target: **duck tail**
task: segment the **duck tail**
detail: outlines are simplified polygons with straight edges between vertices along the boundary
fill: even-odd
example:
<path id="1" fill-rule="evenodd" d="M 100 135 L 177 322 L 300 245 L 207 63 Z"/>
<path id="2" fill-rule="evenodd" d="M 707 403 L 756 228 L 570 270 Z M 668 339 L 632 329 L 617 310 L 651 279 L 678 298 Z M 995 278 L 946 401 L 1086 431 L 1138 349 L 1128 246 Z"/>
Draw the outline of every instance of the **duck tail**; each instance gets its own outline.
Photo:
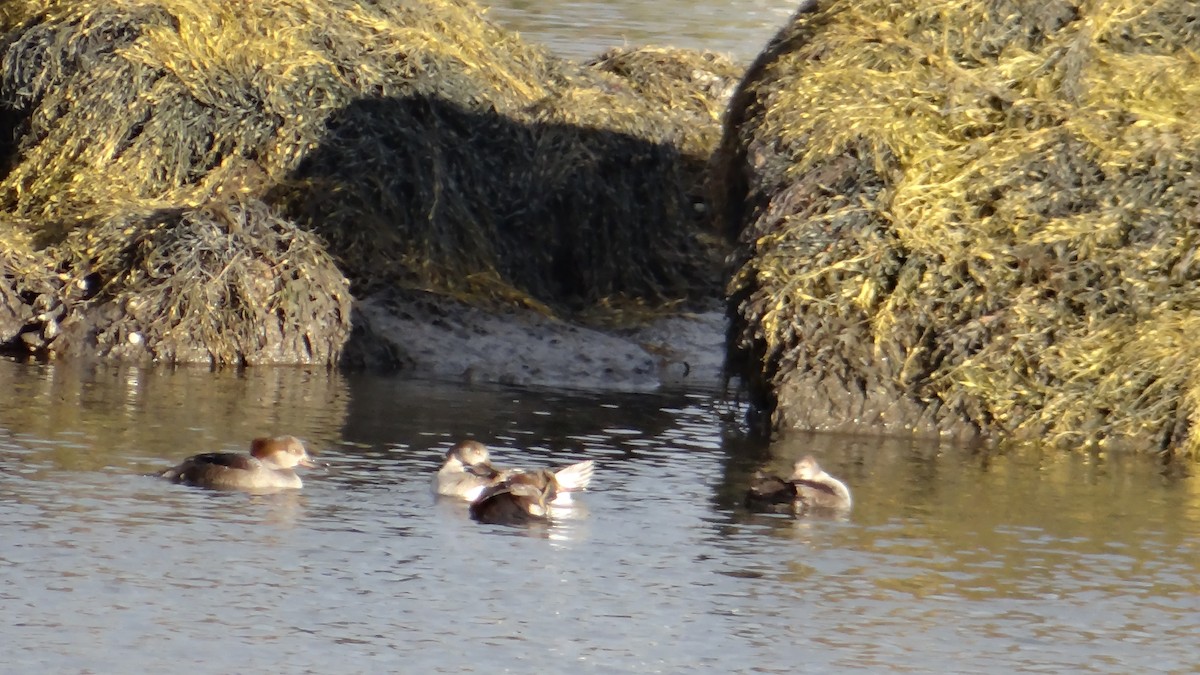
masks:
<path id="1" fill-rule="evenodd" d="M 560 469 L 555 472 L 555 478 L 558 490 L 564 492 L 580 491 L 586 489 L 592 479 L 595 465 L 594 460 L 587 460 Z"/>

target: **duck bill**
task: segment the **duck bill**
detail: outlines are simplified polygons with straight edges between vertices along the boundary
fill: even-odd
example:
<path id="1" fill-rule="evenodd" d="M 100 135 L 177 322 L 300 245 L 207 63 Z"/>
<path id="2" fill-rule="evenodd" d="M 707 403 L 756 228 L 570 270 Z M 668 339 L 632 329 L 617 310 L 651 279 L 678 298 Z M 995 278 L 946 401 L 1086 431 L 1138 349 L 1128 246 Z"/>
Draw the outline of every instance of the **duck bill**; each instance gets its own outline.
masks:
<path id="1" fill-rule="evenodd" d="M 490 479 L 496 478 L 500 472 L 489 464 L 470 464 L 468 465 L 464 465 L 464 470 L 469 473 L 479 477 Z"/>

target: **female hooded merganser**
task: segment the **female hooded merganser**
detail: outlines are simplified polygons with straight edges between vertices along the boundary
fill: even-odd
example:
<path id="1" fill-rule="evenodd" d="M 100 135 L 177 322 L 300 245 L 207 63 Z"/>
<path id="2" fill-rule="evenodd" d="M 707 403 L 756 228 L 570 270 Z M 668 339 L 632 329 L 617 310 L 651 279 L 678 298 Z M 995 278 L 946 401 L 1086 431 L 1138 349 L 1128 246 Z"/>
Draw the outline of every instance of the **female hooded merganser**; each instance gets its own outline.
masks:
<path id="1" fill-rule="evenodd" d="M 469 508 L 470 516 L 478 521 L 488 523 L 517 524 L 548 519 L 551 505 L 557 495 L 557 481 L 554 471 L 543 469 L 538 471 L 514 473 L 498 484 L 485 488 L 479 497 L 472 502 Z"/>
<path id="2" fill-rule="evenodd" d="M 851 493 L 846 485 L 823 470 L 812 456 L 805 456 L 795 464 L 791 481 L 795 485 L 799 499 L 809 507 L 846 510 L 852 506 Z"/>
<path id="3" fill-rule="evenodd" d="M 253 490 L 266 489 L 297 489 L 302 487 L 302 481 L 293 469 L 297 466 L 316 467 L 300 440 L 289 435 L 271 438 L 257 438 L 252 441 L 249 454 L 223 452 L 199 454 L 186 459 L 179 465 L 160 474 L 164 478 L 176 483 L 212 488 Z"/>
<path id="4" fill-rule="evenodd" d="M 792 476 L 787 480 L 758 471 L 752 480 L 746 495 L 745 502 L 747 507 L 775 511 L 789 510 L 798 513 L 810 508 L 838 510 L 848 510 L 852 503 L 850 492 L 846 485 L 823 470 L 812 456 L 806 456 L 794 464 Z"/>
<path id="5" fill-rule="evenodd" d="M 433 491 L 439 495 L 459 498 L 472 502 L 477 501 L 488 488 L 499 486 L 517 475 L 537 475 L 544 471 L 553 478 L 553 493 L 549 498 L 560 503 L 569 502 L 569 492 L 584 490 L 590 482 L 594 471 L 594 460 L 586 460 L 554 471 L 542 470 L 532 471 L 508 468 L 503 469 L 492 466 L 489 451 L 485 445 L 475 440 L 465 440 L 456 444 L 446 452 L 445 461 L 433 480 Z"/>

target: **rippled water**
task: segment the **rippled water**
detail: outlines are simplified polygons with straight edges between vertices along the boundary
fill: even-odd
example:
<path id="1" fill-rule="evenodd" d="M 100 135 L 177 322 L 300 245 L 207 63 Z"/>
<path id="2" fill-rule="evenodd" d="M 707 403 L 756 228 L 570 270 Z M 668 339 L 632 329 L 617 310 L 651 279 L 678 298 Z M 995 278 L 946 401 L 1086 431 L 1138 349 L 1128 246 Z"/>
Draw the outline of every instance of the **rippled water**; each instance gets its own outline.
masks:
<path id="1" fill-rule="evenodd" d="M 201 370 L 80 369 L 0 362 L 0 387 L 10 393 L 0 415 L 0 637 L 8 672 L 469 672 L 473 671 L 714 672 L 954 671 L 959 672 L 1190 672 L 1200 665 L 1193 643 L 1200 611 L 1197 498 L 1193 479 L 1164 477 L 1150 460 L 1054 454 L 987 457 L 967 450 L 893 441 L 803 435 L 768 448 L 739 437 L 736 411 L 701 392 L 588 395 L 452 386 L 284 369 L 217 375 Z M 493 444 L 498 460 L 529 465 L 596 458 L 598 476 L 570 518 L 542 527 L 485 526 L 470 521 L 461 504 L 434 501 L 428 483 L 446 445 L 469 434 Z M 194 452 L 241 447 L 253 434 L 300 434 L 330 467 L 308 473 L 303 491 L 251 496 L 177 486 L 143 476 Z M 763 464 L 780 469 L 810 451 L 855 489 L 856 507 L 846 519 L 806 519 L 747 513 L 737 504 L 751 470 Z"/>
<path id="2" fill-rule="evenodd" d="M 1030 453 L 989 458 L 965 449 L 899 441 L 803 436 L 767 448 L 739 437 L 736 412 L 704 392 L 592 395 L 459 387 L 290 369 L 256 369 L 241 375 L 205 371 L 24 365 L 0 363 L 0 590 L 0 642 L 5 672 L 642 672 L 1193 672 L 1200 668 L 1194 643 L 1200 609 L 1200 490 L 1195 479 L 1165 476 L 1152 461 L 1138 458 Z M 708 48 L 751 59 L 796 3 L 509 3 L 496 4 L 491 15 L 565 54 L 584 58 L 625 42 Z M 499 460 L 529 465 L 597 458 L 597 477 L 571 518 L 543 527 L 482 526 L 469 520 L 462 505 L 434 501 L 427 484 L 445 446 L 468 435 L 487 441 Z M 331 466 L 307 474 L 304 490 L 266 496 L 178 487 L 144 476 L 195 452 L 239 448 L 265 432 L 299 434 Z M 846 519 L 805 519 L 746 513 L 737 503 L 753 468 L 767 463 L 780 471 L 809 451 L 854 488 L 857 505 Z"/>

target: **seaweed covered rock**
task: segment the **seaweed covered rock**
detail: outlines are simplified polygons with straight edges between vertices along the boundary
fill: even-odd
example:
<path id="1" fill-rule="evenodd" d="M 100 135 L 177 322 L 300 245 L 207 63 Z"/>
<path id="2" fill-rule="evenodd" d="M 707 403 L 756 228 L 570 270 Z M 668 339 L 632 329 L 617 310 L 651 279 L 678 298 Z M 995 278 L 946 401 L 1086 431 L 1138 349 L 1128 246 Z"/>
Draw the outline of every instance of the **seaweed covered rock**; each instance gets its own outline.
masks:
<path id="1" fill-rule="evenodd" d="M 619 47 L 610 49 L 588 64 L 590 68 L 615 75 L 642 98 L 668 111 L 673 121 L 689 131 L 678 135 L 676 142 L 689 162 L 687 166 L 689 185 L 698 205 L 707 199 L 706 182 L 709 159 L 721 136 L 721 119 L 734 87 L 742 75 L 743 69 L 721 54 L 673 48 L 649 47 L 632 48 Z"/>
<path id="2" fill-rule="evenodd" d="M 471 302 L 579 310 L 614 295 L 669 302 L 709 288 L 715 276 L 696 239 L 704 231 L 699 174 L 719 140 L 721 91 L 677 68 L 654 73 L 616 75 L 606 68 L 606 60 L 583 66 L 532 50 L 529 64 L 494 54 L 471 64 L 476 80 L 428 92 L 415 88 L 391 96 L 360 98 L 328 117 L 326 138 L 269 197 L 322 235 L 338 254 L 360 294 L 393 284 L 433 288 Z M 673 60 L 694 62 L 729 86 L 736 76 L 734 66 L 722 57 L 680 51 Z M 703 104 L 671 105 L 699 97 Z M 507 68 L 501 77 L 487 69 Z"/>
<path id="3" fill-rule="evenodd" d="M 248 198 L 225 202 L 212 200 L 199 209 L 162 209 L 106 220 L 102 225 L 74 230 L 65 245 L 82 257 L 91 252 L 93 274 L 108 281 L 91 300 L 100 309 L 62 324 L 67 349 L 56 349 L 60 354 L 113 356 L 128 360 L 259 364 L 274 363 L 327 364 L 335 361 L 349 329 L 350 301 L 348 282 L 314 235 L 275 215 L 264 203 Z"/>
<path id="4" fill-rule="evenodd" d="M 404 1 L 302 0 L 286 3 L 229 3 L 218 0 L 15 0 L 0 12 L 0 211 L 0 239 L 26 239 L 44 277 L 59 281 L 50 303 L 64 308 L 51 338 L 33 342 L 34 351 L 228 363 L 335 360 L 350 332 L 346 278 L 357 296 L 395 288 L 419 289 L 480 305 L 517 305 L 570 313 L 620 296 L 669 303 L 711 286 L 712 267 L 698 238 L 703 218 L 695 202 L 693 166 L 702 164 L 715 144 L 716 117 L 699 126 L 694 106 L 668 105 L 606 69 L 560 60 L 487 21 L 475 4 L 459 0 Z M 12 275 L 12 296 L 31 303 L 28 283 L 36 274 Z M 716 88 L 676 90 L 689 101 Z M 0 342 L 17 340 L 9 329 Z"/>
<path id="5" fill-rule="evenodd" d="M 57 299 L 64 285 L 62 279 L 46 266 L 44 257 L 35 252 L 31 238 L 0 219 L 0 272 L 0 334 L 21 344 L 38 343 L 56 336 L 62 305 Z"/>
<path id="6" fill-rule="evenodd" d="M 1196 454 L 1200 440 L 1191 430 L 1200 406 L 1200 348 L 1190 338 L 1200 324 L 1199 210 L 1200 83 L 1195 56 L 1200 47 L 1194 3 L 1178 0 L 1156 3 L 889 2 L 806 2 L 751 68 L 733 100 L 719 157 L 724 223 L 741 248 L 730 290 L 731 363 L 743 373 L 774 427 L 899 432 L 1044 440 L 1067 447 L 1120 445 Z"/>

